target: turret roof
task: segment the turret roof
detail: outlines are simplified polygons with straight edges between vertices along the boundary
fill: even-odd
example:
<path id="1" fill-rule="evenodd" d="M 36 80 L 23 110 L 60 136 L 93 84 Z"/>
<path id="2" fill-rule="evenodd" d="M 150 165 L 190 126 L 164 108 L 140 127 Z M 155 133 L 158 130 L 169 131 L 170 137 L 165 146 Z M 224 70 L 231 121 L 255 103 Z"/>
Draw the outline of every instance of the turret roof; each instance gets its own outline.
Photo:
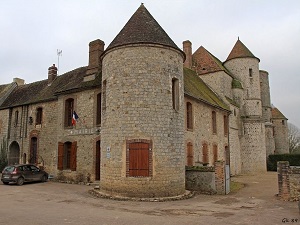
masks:
<path id="1" fill-rule="evenodd" d="M 255 58 L 259 60 L 260 61 L 257 57 L 255 57 L 251 51 L 238 39 L 230 53 L 226 60 L 227 61 L 236 58 Z"/>
<path id="2" fill-rule="evenodd" d="M 123 28 L 110 44 L 107 48 L 106 51 L 111 49 L 117 47 L 130 44 L 139 44 L 143 43 L 158 44 L 171 47 L 181 51 L 175 43 L 171 39 L 168 35 L 153 17 L 142 3 L 141 5 L 128 21 Z"/>
<path id="3" fill-rule="evenodd" d="M 193 55 L 193 63 L 196 68 L 198 75 L 200 75 L 217 72 L 218 71 L 223 71 L 227 73 L 228 75 L 233 76 L 223 65 L 221 61 L 216 57 L 208 51 L 202 46 L 200 46 L 195 52 Z"/>
<path id="4" fill-rule="evenodd" d="M 287 118 L 280 112 L 278 108 L 274 107 L 273 107 L 271 112 L 272 114 L 272 119 L 283 119 L 287 120 Z"/>

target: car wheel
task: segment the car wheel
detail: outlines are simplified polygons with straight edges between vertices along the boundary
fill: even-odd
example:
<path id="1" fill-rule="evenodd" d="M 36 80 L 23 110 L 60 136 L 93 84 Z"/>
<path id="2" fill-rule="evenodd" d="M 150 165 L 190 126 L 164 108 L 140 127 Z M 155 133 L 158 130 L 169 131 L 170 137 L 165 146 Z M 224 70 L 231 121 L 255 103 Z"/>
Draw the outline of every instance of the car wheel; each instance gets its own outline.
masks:
<path id="1" fill-rule="evenodd" d="M 24 184 L 24 178 L 23 177 L 19 177 L 17 181 L 17 185 L 19 185 L 19 186 Z"/>
<path id="2" fill-rule="evenodd" d="M 45 175 L 43 175 L 41 179 L 42 182 L 46 182 L 47 180 L 47 176 Z"/>
<path id="3" fill-rule="evenodd" d="M 3 180 L 3 184 L 5 185 L 8 185 L 10 183 L 8 182 L 4 182 Z"/>

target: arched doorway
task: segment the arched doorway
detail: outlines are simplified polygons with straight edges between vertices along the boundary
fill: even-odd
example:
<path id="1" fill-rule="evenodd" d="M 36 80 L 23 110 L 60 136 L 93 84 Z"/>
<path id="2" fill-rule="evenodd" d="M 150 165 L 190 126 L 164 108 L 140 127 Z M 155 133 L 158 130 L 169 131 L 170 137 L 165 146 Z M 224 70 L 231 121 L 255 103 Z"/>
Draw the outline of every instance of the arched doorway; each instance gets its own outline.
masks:
<path id="1" fill-rule="evenodd" d="M 8 163 L 9 165 L 14 164 L 19 164 L 20 153 L 20 149 L 19 144 L 15 141 L 14 141 L 10 144 L 9 148 L 9 152 Z"/>

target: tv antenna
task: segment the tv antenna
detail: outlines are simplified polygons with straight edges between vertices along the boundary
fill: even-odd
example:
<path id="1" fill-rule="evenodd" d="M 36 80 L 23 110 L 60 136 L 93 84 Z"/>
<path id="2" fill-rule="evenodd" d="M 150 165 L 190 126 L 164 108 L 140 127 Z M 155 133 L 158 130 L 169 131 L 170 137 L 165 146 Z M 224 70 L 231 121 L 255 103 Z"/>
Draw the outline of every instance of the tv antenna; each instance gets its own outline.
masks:
<path id="1" fill-rule="evenodd" d="M 57 49 L 58 63 L 57 69 L 58 71 L 58 76 L 59 74 L 59 57 L 62 56 L 62 50 Z"/>

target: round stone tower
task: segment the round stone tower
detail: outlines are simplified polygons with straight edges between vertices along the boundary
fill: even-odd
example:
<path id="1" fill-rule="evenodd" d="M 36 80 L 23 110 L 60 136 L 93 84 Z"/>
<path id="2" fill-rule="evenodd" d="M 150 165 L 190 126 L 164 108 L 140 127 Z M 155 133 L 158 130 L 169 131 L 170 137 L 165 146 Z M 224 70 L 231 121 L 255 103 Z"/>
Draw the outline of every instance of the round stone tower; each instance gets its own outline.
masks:
<path id="1" fill-rule="evenodd" d="M 260 76 L 261 96 L 262 106 L 262 117 L 265 124 L 266 142 L 266 157 L 267 157 L 275 152 L 275 142 L 273 133 L 273 129 L 274 127 L 271 121 L 272 113 L 270 93 L 269 80 L 269 75 L 267 71 L 260 70 L 259 72 Z"/>
<path id="2" fill-rule="evenodd" d="M 259 63 L 260 60 L 252 54 L 250 50 L 239 40 L 238 40 L 232 50 L 224 64 L 225 67 L 241 82 L 243 89 L 243 96 L 241 100 L 241 113 L 242 121 L 241 144 L 241 151 L 242 173 L 252 173 L 266 171 L 266 153 L 265 130 L 265 126 L 262 117 L 262 106 L 260 86 Z"/>
<path id="3" fill-rule="evenodd" d="M 184 54 L 174 43 L 142 4 L 115 38 L 102 55 L 102 113 L 101 136 L 101 175 L 100 186 L 102 191 L 111 195 L 118 195 L 130 197 L 162 197 L 179 195 L 185 193 L 185 167 L 184 138 L 184 111 L 183 68 Z"/>

